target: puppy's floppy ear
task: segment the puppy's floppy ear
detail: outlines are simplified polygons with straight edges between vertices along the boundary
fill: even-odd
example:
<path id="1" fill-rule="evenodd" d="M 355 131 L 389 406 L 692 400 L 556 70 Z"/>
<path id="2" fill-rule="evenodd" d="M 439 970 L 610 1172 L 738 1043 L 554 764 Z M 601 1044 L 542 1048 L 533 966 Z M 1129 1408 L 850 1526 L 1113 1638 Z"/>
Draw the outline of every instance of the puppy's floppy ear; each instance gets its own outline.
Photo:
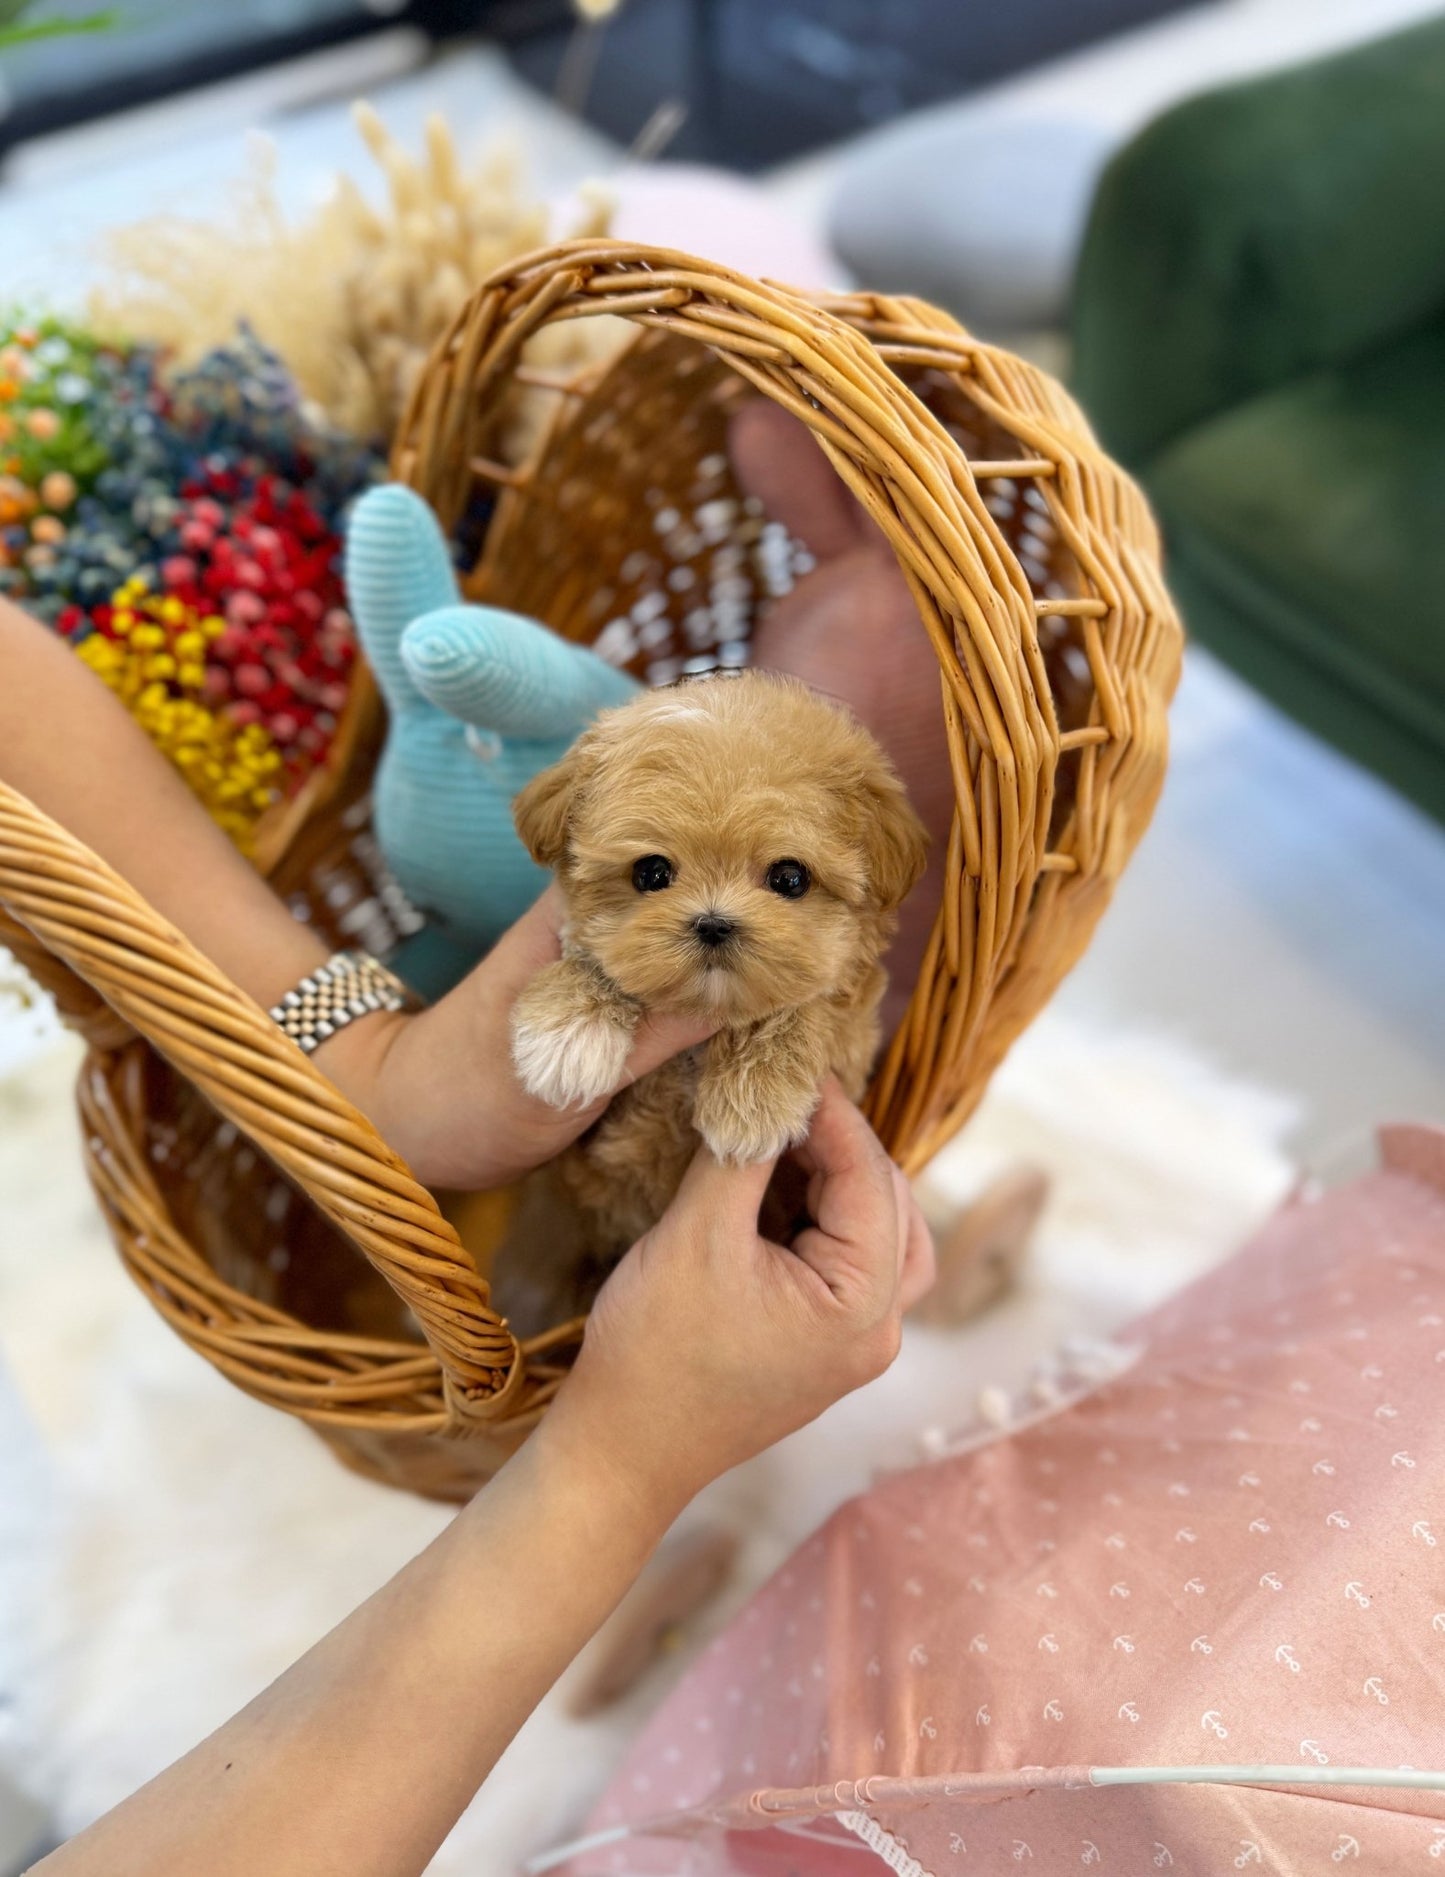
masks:
<path id="1" fill-rule="evenodd" d="M 555 868 L 566 852 L 573 798 L 580 779 L 582 759 L 575 745 L 560 761 L 535 775 L 516 796 L 513 803 L 513 817 L 519 836 L 534 860 L 545 867 Z"/>
<path id="2" fill-rule="evenodd" d="M 862 790 L 860 840 L 865 856 L 868 894 L 881 911 L 893 911 L 918 881 L 926 865 L 928 836 L 900 781 L 891 772 L 870 776 Z"/>

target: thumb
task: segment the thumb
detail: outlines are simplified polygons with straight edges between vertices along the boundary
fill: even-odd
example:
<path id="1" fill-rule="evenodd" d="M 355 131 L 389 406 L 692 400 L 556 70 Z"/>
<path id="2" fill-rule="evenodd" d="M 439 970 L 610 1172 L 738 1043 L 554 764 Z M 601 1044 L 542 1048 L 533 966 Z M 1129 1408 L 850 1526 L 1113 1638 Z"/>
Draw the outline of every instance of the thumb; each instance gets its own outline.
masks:
<path id="1" fill-rule="evenodd" d="M 719 1226 L 729 1237 L 739 1233 L 757 1235 L 759 1211 L 777 1165 L 777 1155 L 762 1162 L 740 1165 L 720 1163 L 706 1146 L 701 1146 L 693 1158 L 668 1211 L 699 1223 Z"/>
<path id="2" fill-rule="evenodd" d="M 367 491 L 354 506 L 348 523 L 345 552 L 345 580 L 349 603 L 364 652 L 393 713 L 419 706 L 422 700 L 405 668 L 399 647 L 404 631 L 417 614 L 456 601 L 458 591 L 447 542 L 431 509 L 415 492 L 400 484 L 385 484 Z"/>
<path id="3" fill-rule="evenodd" d="M 528 618 L 492 607 L 452 605 L 413 620 L 401 640 L 401 658 L 410 681 L 436 708 L 467 723 L 505 737 L 538 741 L 572 736 L 601 710 L 628 701 L 639 689 L 634 680 Z"/>
<path id="4" fill-rule="evenodd" d="M 865 539 L 866 518 L 804 424 L 765 398 L 744 403 L 729 423 L 728 445 L 737 479 L 746 494 L 759 499 L 770 518 L 783 524 L 820 562 L 828 562 Z"/>
<path id="5" fill-rule="evenodd" d="M 864 1298 L 881 1311 L 896 1295 L 911 1217 L 911 1202 L 906 1187 L 895 1181 L 895 1167 L 860 1111 L 848 1100 L 835 1078 L 826 1081 L 806 1139 L 794 1152 L 809 1180 L 808 1211 L 813 1223 L 795 1238 L 793 1251 L 816 1271 L 836 1297 Z"/>
<path id="6" fill-rule="evenodd" d="M 675 1056 L 705 1041 L 716 1032 L 717 1024 L 713 1020 L 693 1016 L 648 1014 L 641 1019 L 636 1029 L 626 1065 L 626 1082 L 637 1081 Z"/>

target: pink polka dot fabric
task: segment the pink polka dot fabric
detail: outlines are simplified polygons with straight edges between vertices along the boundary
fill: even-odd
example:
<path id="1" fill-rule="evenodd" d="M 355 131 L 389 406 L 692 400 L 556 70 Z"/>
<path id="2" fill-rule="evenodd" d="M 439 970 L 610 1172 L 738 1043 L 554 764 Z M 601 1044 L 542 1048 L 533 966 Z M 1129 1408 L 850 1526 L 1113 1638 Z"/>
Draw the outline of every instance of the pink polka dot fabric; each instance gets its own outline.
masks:
<path id="1" fill-rule="evenodd" d="M 1126 1372 L 1060 1411 L 963 1454 L 888 1479 L 835 1514 L 710 1648 L 648 1727 L 589 1825 L 600 1839 L 565 1866 L 573 1877 L 829 1876 L 890 1867 L 906 1876 L 1084 1869 L 1130 1877 L 1152 1873 L 1445 1873 L 1445 1790 L 1179 1782 L 1095 1787 L 1093 1768 L 1445 1769 L 1445 1132 L 1402 1127 L 1384 1133 L 1382 1170 L 1324 1198 L 1293 1202 L 1236 1258 L 1133 1327 L 1139 1357 Z"/>

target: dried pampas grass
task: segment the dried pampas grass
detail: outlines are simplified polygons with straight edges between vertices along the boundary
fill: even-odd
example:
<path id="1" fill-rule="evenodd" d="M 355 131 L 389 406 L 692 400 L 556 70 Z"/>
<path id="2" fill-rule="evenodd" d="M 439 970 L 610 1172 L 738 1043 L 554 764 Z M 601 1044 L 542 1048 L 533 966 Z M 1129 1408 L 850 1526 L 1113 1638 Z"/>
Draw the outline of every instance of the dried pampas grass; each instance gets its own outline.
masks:
<path id="1" fill-rule="evenodd" d="M 241 321 L 284 360 L 304 395 L 332 425 L 364 440 L 388 443 L 428 351 L 472 288 L 492 270 L 549 239 L 547 209 L 524 193 L 515 152 L 499 146 L 475 166 L 463 165 L 444 119 L 428 119 L 425 157 L 413 160 L 367 103 L 358 103 L 353 118 L 387 183 L 388 200 L 381 210 L 370 206 L 349 176 L 339 177 L 328 200 L 308 219 L 289 223 L 277 201 L 275 147 L 258 139 L 250 174 L 238 189 L 230 222 L 220 226 L 179 215 L 156 216 L 111 233 L 102 252 L 108 278 L 92 295 L 91 321 L 106 337 L 161 344 L 181 368 L 232 337 Z M 527 353 L 529 363 L 565 373 L 610 357 L 627 335 L 622 321 L 601 319 L 557 324 L 539 334 Z M 515 388 L 497 449 L 510 462 L 523 460 L 555 398 L 550 392 Z M 601 189 L 584 188 L 576 234 L 606 233 L 612 209 Z"/>

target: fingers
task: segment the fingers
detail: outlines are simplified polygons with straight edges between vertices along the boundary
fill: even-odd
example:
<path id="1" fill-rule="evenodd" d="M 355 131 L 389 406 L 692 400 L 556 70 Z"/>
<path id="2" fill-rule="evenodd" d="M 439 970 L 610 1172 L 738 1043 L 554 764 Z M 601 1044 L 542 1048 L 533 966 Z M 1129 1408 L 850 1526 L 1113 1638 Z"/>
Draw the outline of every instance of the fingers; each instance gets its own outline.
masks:
<path id="1" fill-rule="evenodd" d="M 777 1158 L 741 1166 L 719 1162 L 705 1146 L 696 1152 L 669 1210 L 668 1216 L 695 1219 L 698 1224 L 720 1232 L 725 1240 L 740 1235 L 756 1237 L 759 1210 L 777 1163 Z"/>
<path id="2" fill-rule="evenodd" d="M 388 484 L 369 490 L 355 505 L 348 524 L 345 554 L 345 578 L 349 602 L 363 648 L 385 698 L 394 713 L 419 706 L 422 701 L 403 664 L 399 647 L 404 629 L 420 613 L 457 602 L 458 592 L 447 544 L 432 510 L 416 493 L 400 484 Z"/>
<path id="3" fill-rule="evenodd" d="M 857 543 L 864 528 L 864 516 L 804 425 L 779 407 L 763 399 L 743 405 L 729 425 L 729 452 L 743 492 L 760 500 L 770 517 L 782 523 L 820 561 L 831 559 Z"/>
<path id="4" fill-rule="evenodd" d="M 907 1243 L 900 1198 L 894 1182 L 895 1168 L 863 1117 L 834 1080 L 827 1082 L 808 1136 L 796 1156 L 810 1176 L 809 1207 L 815 1225 L 798 1236 L 793 1250 L 812 1267 L 838 1298 L 862 1304 L 871 1315 L 882 1316 L 895 1304 L 900 1282 L 901 1245 Z"/>
<path id="5" fill-rule="evenodd" d="M 906 1237 L 900 1274 L 899 1303 L 901 1311 L 906 1313 L 930 1291 L 936 1279 L 936 1254 L 932 1234 L 909 1189 L 908 1199 Z"/>
<path id="6" fill-rule="evenodd" d="M 717 1029 L 715 1021 L 704 1018 L 658 1015 L 649 1015 L 639 1023 L 627 1062 L 622 1087 L 631 1084 L 680 1053 L 707 1040 Z"/>
<path id="7" fill-rule="evenodd" d="M 793 1156 L 810 1176 L 810 1210 L 816 1220 L 831 1191 L 834 1204 L 843 1190 L 842 1182 L 854 1180 L 860 1174 L 878 1181 L 892 1203 L 891 1164 L 884 1149 L 858 1108 L 848 1100 L 836 1078 L 829 1077 L 823 1086 L 809 1132 Z"/>
<path id="8" fill-rule="evenodd" d="M 561 929 L 566 913 L 561 891 L 554 883 L 548 886 L 530 908 L 509 928 L 466 979 L 484 982 L 498 1002 L 509 1009 L 512 1002 L 539 972 L 561 956 Z"/>
<path id="9" fill-rule="evenodd" d="M 895 1204 L 895 1213 L 897 1236 L 897 1268 L 900 1280 L 908 1245 L 911 1194 L 905 1177 L 898 1165 L 890 1160 L 890 1172 Z"/>
<path id="10" fill-rule="evenodd" d="M 450 604 L 413 619 L 400 643 L 400 656 L 409 680 L 428 701 L 452 717 L 502 736 L 534 741 L 568 741 L 602 709 L 628 701 L 639 689 L 634 680 L 583 648 L 574 646 L 529 618 L 497 608 Z"/>

